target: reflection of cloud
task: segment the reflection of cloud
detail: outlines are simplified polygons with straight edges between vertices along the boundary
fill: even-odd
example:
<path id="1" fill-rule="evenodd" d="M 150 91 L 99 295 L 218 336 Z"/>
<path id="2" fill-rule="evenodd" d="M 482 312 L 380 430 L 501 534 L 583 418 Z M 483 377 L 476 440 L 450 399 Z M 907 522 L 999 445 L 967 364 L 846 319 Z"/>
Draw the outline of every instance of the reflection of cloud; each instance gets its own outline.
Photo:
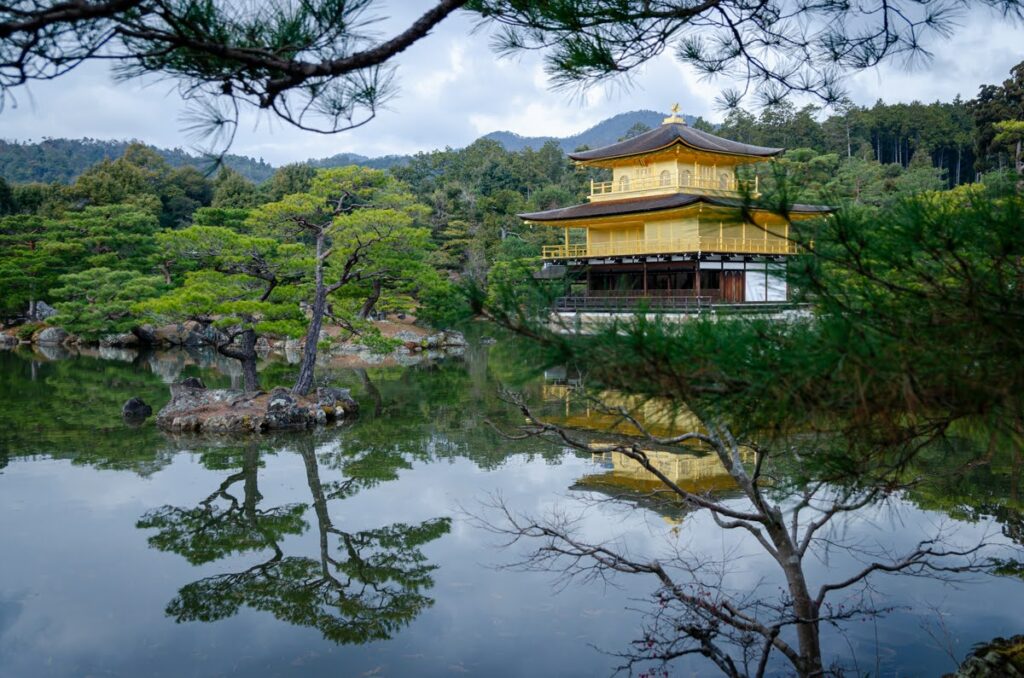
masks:
<path id="1" fill-rule="evenodd" d="M 24 607 L 20 598 L 15 598 L 11 596 L 4 598 L 0 598 L 0 640 L 2 640 L 7 631 L 12 628 L 22 613 Z"/>

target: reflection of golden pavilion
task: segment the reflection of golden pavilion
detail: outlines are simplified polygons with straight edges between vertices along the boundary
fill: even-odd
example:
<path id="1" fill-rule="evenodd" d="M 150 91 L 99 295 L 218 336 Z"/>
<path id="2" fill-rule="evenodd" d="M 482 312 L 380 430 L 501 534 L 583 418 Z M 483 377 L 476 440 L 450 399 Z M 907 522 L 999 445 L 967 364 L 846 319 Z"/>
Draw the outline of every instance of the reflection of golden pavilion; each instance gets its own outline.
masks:
<path id="1" fill-rule="evenodd" d="M 679 525 L 690 507 L 662 484 L 660 480 L 637 462 L 621 452 L 608 450 L 595 452 L 592 459 L 606 471 L 587 475 L 578 480 L 571 489 L 599 493 L 625 500 L 656 512 L 669 524 Z M 701 455 L 655 450 L 644 450 L 653 466 L 682 489 L 694 494 L 719 493 L 736 491 L 736 485 L 717 457 L 712 454 Z M 612 445 L 593 444 L 593 448 L 608 447 Z"/>
<path id="2" fill-rule="evenodd" d="M 710 453 L 701 455 L 657 450 L 644 450 L 653 467 L 682 489 L 695 494 L 734 489 L 736 485 L 716 455 Z M 606 469 L 606 473 L 588 477 L 625 488 L 646 492 L 662 488 L 661 481 L 633 459 L 618 451 L 598 451 L 592 456 L 595 462 Z"/>
<path id="3" fill-rule="evenodd" d="M 563 405 L 557 415 L 548 417 L 556 423 L 574 429 L 635 436 L 640 433 L 630 422 L 614 411 L 622 408 L 654 436 L 666 437 L 704 429 L 699 419 L 690 409 L 666 400 L 629 395 L 613 391 L 605 391 L 592 398 L 582 398 L 578 389 L 566 384 L 546 383 L 543 387 L 543 397 L 546 402 L 557 402 Z M 604 471 L 583 476 L 572 489 L 591 491 L 624 498 L 657 511 L 670 523 L 677 524 L 688 509 L 675 495 L 671 495 L 661 481 L 638 462 L 622 453 L 614 450 L 615 443 L 595 442 L 591 444 L 594 462 Z M 716 455 L 708 452 L 702 453 L 693 445 L 694 451 L 643 449 L 652 466 L 683 490 L 695 494 L 734 491 L 736 485 Z"/>
<path id="4" fill-rule="evenodd" d="M 629 421 L 616 412 L 620 408 L 625 410 L 654 436 L 665 437 L 703 429 L 701 422 L 693 412 L 683 405 L 678 405 L 667 400 L 628 395 L 612 391 L 604 391 L 591 398 L 580 397 L 579 392 L 570 385 L 547 383 L 542 386 L 542 399 L 547 402 L 559 401 L 564 403 L 563 413 L 557 417 L 558 423 L 571 428 L 632 435 L 640 433 Z"/>

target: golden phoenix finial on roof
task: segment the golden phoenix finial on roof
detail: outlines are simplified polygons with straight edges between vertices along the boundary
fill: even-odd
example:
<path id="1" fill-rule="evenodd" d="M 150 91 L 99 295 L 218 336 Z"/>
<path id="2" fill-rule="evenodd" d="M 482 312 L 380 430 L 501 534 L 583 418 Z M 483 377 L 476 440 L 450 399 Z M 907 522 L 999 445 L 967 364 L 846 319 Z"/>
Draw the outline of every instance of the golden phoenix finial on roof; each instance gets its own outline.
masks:
<path id="1" fill-rule="evenodd" d="M 678 115 L 681 109 L 679 103 L 674 103 L 671 107 L 671 115 L 663 120 L 662 124 L 666 124 L 679 123 L 685 124 L 685 119 Z"/>

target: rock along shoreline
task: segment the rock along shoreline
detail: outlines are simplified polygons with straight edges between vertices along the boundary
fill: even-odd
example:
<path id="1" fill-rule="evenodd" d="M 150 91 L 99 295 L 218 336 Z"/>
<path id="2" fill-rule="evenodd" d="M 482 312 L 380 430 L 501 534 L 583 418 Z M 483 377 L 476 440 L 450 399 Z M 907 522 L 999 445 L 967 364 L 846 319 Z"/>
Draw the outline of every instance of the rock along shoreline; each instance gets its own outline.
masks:
<path id="1" fill-rule="evenodd" d="M 342 340 L 337 336 L 338 328 L 327 328 L 321 335 L 325 344 L 319 352 L 318 363 L 352 367 L 387 365 L 410 366 L 426 360 L 462 355 L 466 347 L 465 337 L 459 332 L 451 330 L 432 331 L 406 323 L 378 322 L 384 336 L 397 343 L 389 352 L 377 352 L 353 340 Z M 31 345 L 46 351 L 64 349 L 81 352 L 86 347 L 98 346 L 100 350 L 131 349 L 215 348 L 222 335 L 214 328 L 191 322 L 154 328 L 149 326 L 137 327 L 137 332 L 106 336 L 97 341 L 85 341 L 56 326 L 30 326 L 31 332 L 21 332 L 19 327 L 0 331 L 0 349 L 12 349 L 22 345 Z M 305 343 L 300 339 L 260 336 L 256 344 L 257 353 L 262 359 L 275 354 L 291 363 L 300 361 Z"/>
<path id="2" fill-rule="evenodd" d="M 206 389 L 198 379 L 192 379 L 171 385 L 171 399 L 156 415 L 156 426 L 162 430 L 178 433 L 254 433 L 311 428 L 355 417 L 358 412 L 358 404 L 347 389 L 328 387 L 318 388 L 315 395 L 298 396 L 281 387 L 266 392 L 260 391 L 251 392 L 229 389 Z"/>

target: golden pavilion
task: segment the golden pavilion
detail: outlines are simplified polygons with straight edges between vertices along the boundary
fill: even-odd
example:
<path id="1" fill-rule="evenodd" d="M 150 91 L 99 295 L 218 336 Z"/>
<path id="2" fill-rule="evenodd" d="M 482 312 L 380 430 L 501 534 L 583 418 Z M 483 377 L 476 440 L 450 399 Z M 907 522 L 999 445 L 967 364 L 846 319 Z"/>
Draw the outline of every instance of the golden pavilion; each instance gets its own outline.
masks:
<path id="1" fill-rule="evenodd" d="M 563 244 L 543 247 L 544 266 L 537 277 L 558 278 L 567 275 L 572 282 L 570 295 L 558 300 L 556 311 L 609 311 L 643 304 L 652 310 L 693 311 L 711 305 L 787 302 L 786 258 L 798 250 L 789 236 L 789 221 L 764 209 L 744 209 L 748 196 L 758 197 L 759 181 L 739 179 L 738 168 L 771 159 L 785 150 L 735 142 L 688 126 L 675 107 L 659 127 L 606 147 L 569 154 L 577 164 L 611 170 L 611 181 L 592 182 L 588 203 L 520 215 L 526 222 L 563 228 Z M 789 220 L 819 217 L 832 211 L 826 206 L 792 205 Z"/>

